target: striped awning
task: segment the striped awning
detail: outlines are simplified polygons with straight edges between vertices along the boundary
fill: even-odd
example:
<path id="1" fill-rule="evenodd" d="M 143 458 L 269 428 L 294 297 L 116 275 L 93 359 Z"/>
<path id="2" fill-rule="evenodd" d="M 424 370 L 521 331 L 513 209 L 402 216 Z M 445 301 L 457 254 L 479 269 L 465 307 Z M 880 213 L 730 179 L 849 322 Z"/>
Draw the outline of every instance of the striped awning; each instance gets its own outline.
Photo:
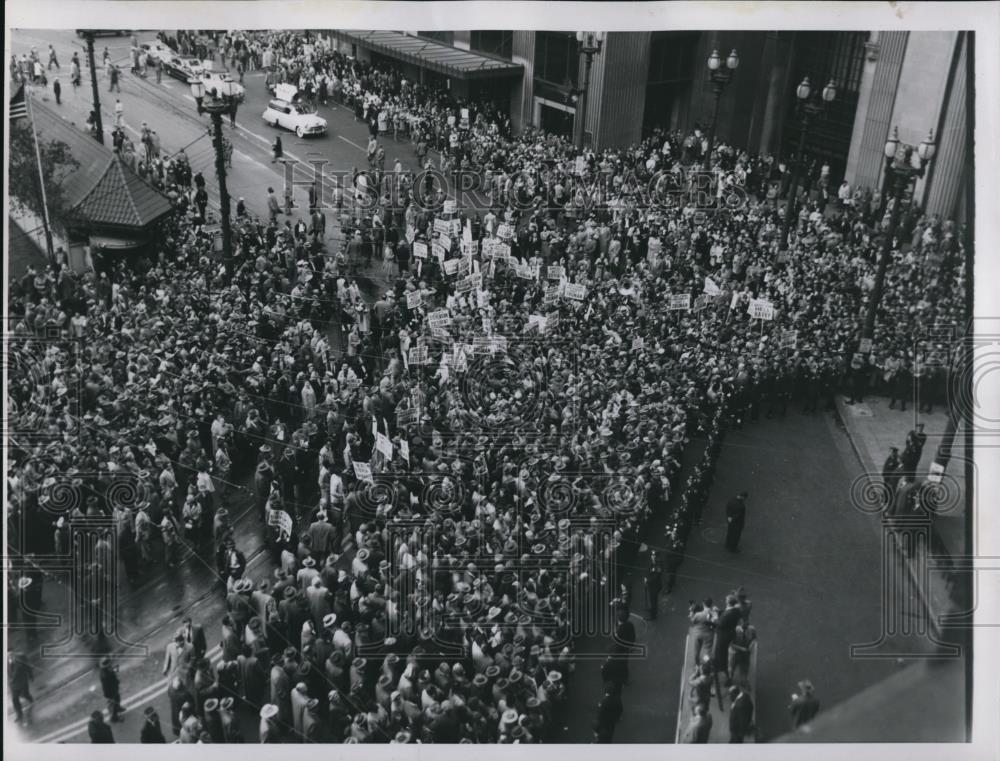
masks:
<path id="1" fill-rule="evenodd" d="M 459 49 L 438 41 L 397 31 L 332 30 L 333 35 L 342 41 L 356 44 L 366 49 L 451 77 L 464 80 L 521 75 L 523 66 L 499 57 L 475 51 Z"/>

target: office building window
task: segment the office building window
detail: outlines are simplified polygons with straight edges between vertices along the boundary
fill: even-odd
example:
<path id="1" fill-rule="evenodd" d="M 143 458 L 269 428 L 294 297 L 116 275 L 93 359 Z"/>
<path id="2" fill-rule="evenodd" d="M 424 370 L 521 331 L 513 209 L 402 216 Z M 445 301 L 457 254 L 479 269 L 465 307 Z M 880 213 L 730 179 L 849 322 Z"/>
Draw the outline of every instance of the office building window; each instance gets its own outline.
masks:
<path id="1" fill-rule="evenodd" d="M 477 51 L 498 56 L 508 60 L 512 59 L 513 32 L 502 30 L 471 30 L 470 49 Z"/>
<path id="2" fill-rule="evenodd" d="M 534 77 L 562 88 L 576 88 L 579 83 L 579 56 L 574 32 L 537 32 L 535 36 L 535 48 Z"/>

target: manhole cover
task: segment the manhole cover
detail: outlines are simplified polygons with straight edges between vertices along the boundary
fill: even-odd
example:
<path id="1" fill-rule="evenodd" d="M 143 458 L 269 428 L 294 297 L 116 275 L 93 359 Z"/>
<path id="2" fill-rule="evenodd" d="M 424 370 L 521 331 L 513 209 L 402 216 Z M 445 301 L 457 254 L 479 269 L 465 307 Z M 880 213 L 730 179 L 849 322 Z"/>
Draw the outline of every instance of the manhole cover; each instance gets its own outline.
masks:
<path id="1" fill-rule="evenodd" d="M 706 541 L 713 544 L 720 544 L 724 535 L 723 529 L 712 527 L 706 527 L 701 529 L 701 536 Z"/>

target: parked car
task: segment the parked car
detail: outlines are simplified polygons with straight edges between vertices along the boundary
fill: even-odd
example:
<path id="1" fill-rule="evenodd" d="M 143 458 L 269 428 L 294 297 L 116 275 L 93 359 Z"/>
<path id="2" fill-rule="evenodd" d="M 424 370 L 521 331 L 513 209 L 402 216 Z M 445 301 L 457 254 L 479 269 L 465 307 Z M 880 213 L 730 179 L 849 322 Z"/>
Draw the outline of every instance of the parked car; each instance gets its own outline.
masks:
<path id="1" fill-rule="evenodd" d="M 299 101 L 287 100 L 280 98 L 273 98 L 269 102 L 267 107 L 262 116 L 264 122 L 270 126 L 294 131 L 297 136 L 301 138 L 307 135 L 325 134 L 328 127 L 326 120 L 316 114 L 315 108 L 308 104 Z"/>
<path id="2" fill-rule="evenodd" d="M 198 79 L 196 66 L 197 59 L 189 57 L 180 56 L 175 54 L 163 60 L 164 71 L 170 76 L 186 83 L 190 83 L 193 80 Z"/>
<path id="3" fill-rule="evenodd" d="M 76 29 L 76 35 L 82 38 L 90 31 L 96 37 L 109 36 L 111 37 L 124 36 L 128 34 L 130 30 L 95 29 L 88 30 L 82 29 Z"/>
<path id="4" fill-rule="evenodd" d="M 218 88 L 221 83 L 225 81 L 233 82 L 233 87 L 237 101 L 242 103 L 245 99 L 245 88 L 233 79 L 228 69 L 216 67 L 212 68 L 203 67 L 201 68 L 196 68 L 194 73 L 197 78 L 201 80 L 205 87 L 207 92 L 212 90 Z"/>
<path id="5" fill-rule="evenodd" d="M 140 48 L 145 51 L 148 57 L 149 61 L 154 63 L 158 60 L 162 60 L 165 64 L 172 57 L 180 58 L 179 54 L 171 48 L 158 40 L 140 44 Z"/>

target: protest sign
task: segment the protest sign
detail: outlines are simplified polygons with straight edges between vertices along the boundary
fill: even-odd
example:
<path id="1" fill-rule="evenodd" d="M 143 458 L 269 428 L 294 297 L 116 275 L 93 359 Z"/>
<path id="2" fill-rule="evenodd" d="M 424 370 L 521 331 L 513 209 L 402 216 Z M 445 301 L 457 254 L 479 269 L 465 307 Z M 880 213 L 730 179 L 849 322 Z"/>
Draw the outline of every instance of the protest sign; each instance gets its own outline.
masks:
<path id="1" fill-rule="evenodd" d="M 456 213 L 456 201 L 450 199 L 444 201 L 443 206 L 443 214 L 448 215 Z"/>
<path id="2" fill-rule="evenodd" d="M 268 508 L 267 521 L 268 525 L 278 527 L 281 532 L 290 536 L 293 528 L 293 521 L 290 515 L 285 511 L 272 509 Z"/>
<path id="3" fill-rule="evenodd" d="M 699 311 L 705 308 L 707 303 L 707 296 L 704 294 L 698 296 L 694 299 L 693 306 L 693 311 Z"/>
<path id="4" fill-rule="evenodd" d="M 500 224 L 497 230 L 497 234 L 501 239 L 508 240 L 512 239 L 514 236 L 514 229 L 511 225 L 505 224 Z"/>
<path id="5" fill-rule="evenodd" d="M 443 262 L 443 268 L 446 275 L 453 275 L 457 274 L 459 267 L 459 259 L 450 259 Z"/>
<path id="6" fill-rule="evenodd" d="M 691 298 L 690 294 L 671 294 L 668 298 L 668 310 L 690 310 Z"/>
<path id="7" fill-rule="evenodd" d="M 706 294 L 714 296 L 719 294 L 721 290 L 715 282 L 710 277 L 706 277 L 705 280 L 703 291 Z"/>
<path id="8" fill-rule="evenodd" d="M 416 406 L 396 411 L 397 426 L 403 427 L 417 423 L 419 416 L 419 410 Z"/>
<path id="9" fill-rule="evenodd" d="M 871 353 L 872 347 L 872 338 L 862 338 L 859 344 L 859 352 L 862 354 L 867 354 Z"/>
<path id="10" fill-rule="evenodd" d="M 400 451 L 400 455 L 409 465 L 410 461 L 409 446 L 407 441 L 405 439 L 400 441 L 399 446 Z"/>
<path id="11" fill-rule="evenodd" d="M 412 347 L 409 353 L 409 365 L 424 365 L 428 363 L 428 355 L 426 346 Z"/>
<path id="12" fill-rule="evenodd" d="M 564 287 L 564 294 L 567 299 L 571 299 L 577 301 L 582 301 L 586 295 L 586 286 L 575 284 L 566 284 Z"/>
<path id="13" fill-rule="evenodd" d="M 358 480 L 366 481 L 370 483 L 374 483 L 374 481 L 369 463 L 359 462 L 355 461 L 352 463 L 355 475 Z"/>
<path id="14" fill-rule="evenodd" d="M 407 308 L 412 310 L 422 305 L 422 291 L 414 291 L 406 293 L 406 300 Z"/>
<path id="15" fill-rule="evenodd" d="M 797 344 L 797 330 L 786 330 L 781 333 L 780 346 L 782 348 L 794 348 Z"/>
<path id="16" fill-rule="evenodd" d="M 376 435 L 375 449 L 384 456 L 387 461 L 391 461 L 393 456 L 393 448 L 390 438 L 381 432 Z"/>
<path id="17" fill-rule="evenodd" d="M 437 240 L 432 245 L 432 253 L 443 265 L 448 252 L 448 247 Z"/>
<path id="18" fill-rule="evenodd" d="M 448 327 L 451 323 L 451 316 L 447 309 L 442 309 L 428 314 L 428 324 L 432 327 Z"/>
<path id="19" fill-rule="evenodd" d="M 428 254 L 427 243 L 417 241 L 413 243 L 413 253 L 415 258 L 419 258 L 423 259 L 427 258 Z"/>
<path id="20" fill-rule="evenodd" d="M 444 236 L 449 236 L 450 230 L 449 221 L 439 218 L 434 220 L 433 227 L 433 231 L 438 234 Z"/>
<path id="21" fill-rule="evenodd" d="M 748 313 L 752 319 L 774 320 L 774 309 L 773 304 L 765 300 L 759 299 L 751 299 L 748 308 Z"/>
<path id="22" fill-rule="evenodd" d="M 547 280 L 561 280 L 564 275 L 564 269 L 562 266 L 554 265 L 547 266 L 547 272 L 546 274 Z"/>

